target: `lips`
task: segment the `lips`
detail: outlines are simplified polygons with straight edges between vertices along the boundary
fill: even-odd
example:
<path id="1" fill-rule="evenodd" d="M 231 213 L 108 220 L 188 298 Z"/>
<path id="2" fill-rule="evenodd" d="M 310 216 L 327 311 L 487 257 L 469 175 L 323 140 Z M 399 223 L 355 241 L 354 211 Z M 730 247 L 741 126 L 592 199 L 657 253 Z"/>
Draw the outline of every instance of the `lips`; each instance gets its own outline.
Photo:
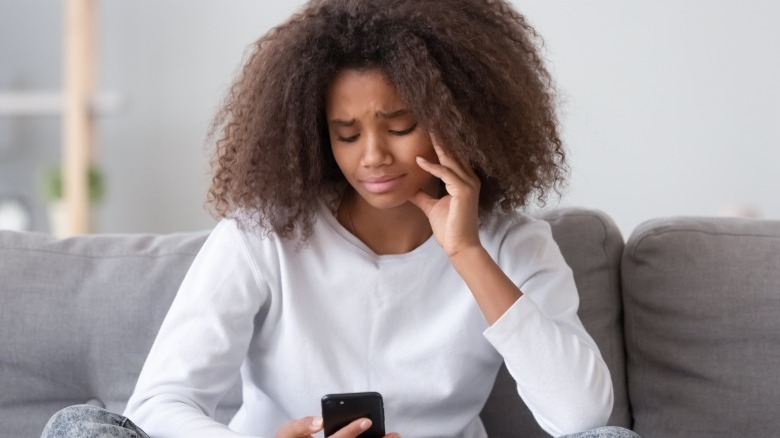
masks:
<path id="1" fill-rule="evenodd" d="M 400 184 L 404 175 L 383 175 L 381 176 L 377 176 L 360 179 L 360 183 L 366 188 L 366 190 L 372 193 L 384 193 L 392 190 Z"/>

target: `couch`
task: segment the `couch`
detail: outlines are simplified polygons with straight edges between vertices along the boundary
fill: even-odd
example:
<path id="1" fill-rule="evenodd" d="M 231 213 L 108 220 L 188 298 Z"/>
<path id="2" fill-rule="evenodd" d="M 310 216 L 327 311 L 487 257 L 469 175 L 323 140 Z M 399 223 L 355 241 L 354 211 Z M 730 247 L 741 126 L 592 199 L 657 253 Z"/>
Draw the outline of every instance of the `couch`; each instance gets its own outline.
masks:
<path id="1" fill-rule="evenodd" d="M 580 318 L 598 344 L 612 374 L 616 400 L 609 424 L 625 426 L 646 437 L 780 436 L 780 260 L 780 221 L 720 218 L 668 218 L 648 221 L 635 229 L 625 242 L 612 220 L 602 212 L 577 207 L 537 213 L 551 224 L 555 238 L 574 273 L 581 297 Z M 59 240 L 43 234 L 0 231 L 0 437 L 36 437 L 50 416 L 59 409 L 72 404 L 89 403 L 122 412 L 152 341 L 190 263 L 209 232 L 160 235 L 91 235 Z M 546 437 L 516 394 L 511 377 L 502 369 L 481 417 L 492 437 Z M 241 401 L 238 386 L 222 401 L 216 417 L 226 422 Z"/>

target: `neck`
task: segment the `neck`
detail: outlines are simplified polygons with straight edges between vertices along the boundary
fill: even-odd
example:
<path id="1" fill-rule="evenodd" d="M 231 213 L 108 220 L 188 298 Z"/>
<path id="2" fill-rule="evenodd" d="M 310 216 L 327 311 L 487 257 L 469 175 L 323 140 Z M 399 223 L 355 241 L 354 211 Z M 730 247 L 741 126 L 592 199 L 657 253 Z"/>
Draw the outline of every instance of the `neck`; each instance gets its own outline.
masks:
<path id="1" fill-rule="evenodd" d="M 343 196 L 337 214 L 337 218 L 341 224 L 368 246 L 372 251 L 379 255 L 407 253 L 418 247 L 431 237 L 432 231 L 428 219 L 419 208 L 408 202 L 398 207 L 387 209 L 376 209 L 364 201 L 354 191 L 350 191 Z"/>

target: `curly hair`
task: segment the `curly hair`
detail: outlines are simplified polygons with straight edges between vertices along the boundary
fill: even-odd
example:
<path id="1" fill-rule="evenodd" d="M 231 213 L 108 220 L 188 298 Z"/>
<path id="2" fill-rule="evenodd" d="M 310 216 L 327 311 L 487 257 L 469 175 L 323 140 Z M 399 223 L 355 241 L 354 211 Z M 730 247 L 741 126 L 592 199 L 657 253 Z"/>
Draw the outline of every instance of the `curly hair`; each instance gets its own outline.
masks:
<path id="1" fill-rule="evenodd" d="M 339 70 L 349 68 L 380 70 L 407 104 L 409 110 L 448 152 L 474 168 L 481 180 L 479 211 L 480 219 L 496 212 L 522 208 L 534 197 L 542 205 L 551 189 L 556 190 L 564 183 L 567 167 L 564 149 L 559 135 L 554 84 L 539 52 L 541 38 L 522 16 L 504 0 L 311 0 L 286 22 L 270 30 L 251 47 L 248 57 L 211 126 L 209 138 L 219 135 L 212 161 L 213 177 L 207 201 L 216 217 L 241 216 L 286 238 L 300 232 L 304 238 L 310 234 L 319 200 L 328 198 L 333 206 L 346 182 L 332 155 L 325 114 L 325 96 L 328 85 Z"/>

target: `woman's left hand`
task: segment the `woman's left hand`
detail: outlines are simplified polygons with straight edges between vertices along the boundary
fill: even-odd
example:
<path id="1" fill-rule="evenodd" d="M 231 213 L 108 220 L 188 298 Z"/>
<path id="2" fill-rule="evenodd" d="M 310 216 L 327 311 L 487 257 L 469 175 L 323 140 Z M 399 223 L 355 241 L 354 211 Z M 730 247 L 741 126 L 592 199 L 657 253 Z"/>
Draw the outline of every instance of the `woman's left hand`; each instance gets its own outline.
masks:
<path id="1" fill-rule="evenodd" d="M 481 246 L 478 231 L 478 209 L 480 185 L 480 180 L 474 170 L 448 154 L 433 138 L 433 146 L 439 160 L 439 164 L 428 161 L 421 157 L 417 156 L 417 162 L 420 167 L 444 182 L 447 194 L 439 199 L 434 198 L 421 190 L 409 200 L 422 210 L 430 222 L 434 235 L 448 256 L 452 257 L 465 249 Z"/>

